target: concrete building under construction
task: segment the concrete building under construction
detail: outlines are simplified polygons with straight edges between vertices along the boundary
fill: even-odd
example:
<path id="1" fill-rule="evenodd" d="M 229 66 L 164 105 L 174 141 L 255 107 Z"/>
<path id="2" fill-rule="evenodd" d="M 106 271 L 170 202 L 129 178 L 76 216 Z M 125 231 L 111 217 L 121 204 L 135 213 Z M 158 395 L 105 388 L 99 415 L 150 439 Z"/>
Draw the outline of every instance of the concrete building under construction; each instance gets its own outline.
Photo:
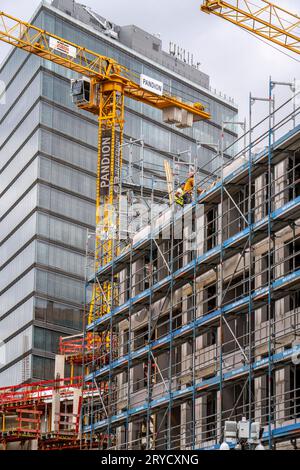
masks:
<path id="1" fill-rule="evenodd" d="M 201 194 L 195 194 L 194 202 L 180 210 L 173 205 L 166 213 L 150 216 L 151 224 L 135 235 L 129 244 L 123 241 L 110 263 L 104 262 L 88 283 L 111 288 L 107 313 L 99 315 L 105 301 L 101 294 L 94 305 L 94 317 L 86 329 L 86 345 L 105 337 L 111 340 L 95 350 L 93 358 L 85 361 L 86 371 L 85 382 L 97 385 L 100 395 L 84 402 L 83 434 L 92 437 L 102 433 L 109 437 L 107 447 L 119 449 L 181 449 L 218 448 L 222 438 L 226 421 L 238 421 L 244 418 L 261 426 L 263 442 L 273 448 L 296 448 L 300 431 L 299 305 L 300 259 L 299 217 L 300 191 L 300 127 L 294 126 L 297 110 L 275 123 L 275 112 L 266 121 L 270 128 L 253 138 L 256 128 L 252 129 L 247 147 L 237 153 L 233 161 L 220 169 L 220 177 L 199 179 Z"/>
<path id="2" fill-rule="evenodd" d="M 171 204 L 169 209 L 150 218 L 152 223 L 125 240 L 119 241 L 117 255 L 88 279 L 86 290 L 95 283 L 111 290 L 110 305 L 105 315 L 98 315 L 107 299 L 102 295 L 86 307 L 87 318 L 84 339 L 62 338 L 60 352 L 56 357 L 55 380 L 0 389 L 1 441 L 3 448 L 54 449 L 218 449 L 223 439 L 226 422 L 237 422 L 243 418 L 260 425 L 262 445 L 275 449 L 297 449 L 300 437 L 299 301 L 300 261 L 299 213 L 300 195 L 300 126 L 294 127 L 296 109 L 257 137 L 238 153 L 230 164 L 221 167 L 220 177 L 199 178 L 198 185 L 202 188 L 191 203 L 182 208 Z M 66 363 L 83 366 L 84 376 L 68 378 Z"/>

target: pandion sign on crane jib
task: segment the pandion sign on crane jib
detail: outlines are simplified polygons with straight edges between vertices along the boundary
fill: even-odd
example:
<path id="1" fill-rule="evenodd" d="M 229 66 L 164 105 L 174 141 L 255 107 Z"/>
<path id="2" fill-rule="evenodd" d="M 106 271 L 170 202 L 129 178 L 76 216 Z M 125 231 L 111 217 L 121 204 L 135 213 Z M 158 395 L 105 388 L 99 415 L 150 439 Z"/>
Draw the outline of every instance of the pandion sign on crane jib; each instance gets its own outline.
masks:
<path id="1" fill-rule="evenodd" d="M 160 96 L 164 95 L 163 94 L 163 82 L 158 81 L 154 79 L 143 74 L 141 74 L 140 77 L 140 84 L 141 88 L 146 89 L 144 90 L 150 91 Z"/>
<path id="2" fill-rule="evenodd" d="M 101 141 L 100 164 L 100 178 L 99 182 L 100 188 L 100 197 L 106 197 L 109 195 L 111 187 L 113 186 L 114 195 L 117 194 L 120 176 L 120 134 L 118 131 L 112 132 L 112 130 L 107 130 L 102 132 Z"/>
<path id="3" fill-rule="evenodd" d="M 49 46 L 50 48 L 58 51 L 71 57 L 76 58 L 77 56 L 77 51 L 76 47 L 70 45 L 55 38 L 51 37 L 49 39 Z"/>

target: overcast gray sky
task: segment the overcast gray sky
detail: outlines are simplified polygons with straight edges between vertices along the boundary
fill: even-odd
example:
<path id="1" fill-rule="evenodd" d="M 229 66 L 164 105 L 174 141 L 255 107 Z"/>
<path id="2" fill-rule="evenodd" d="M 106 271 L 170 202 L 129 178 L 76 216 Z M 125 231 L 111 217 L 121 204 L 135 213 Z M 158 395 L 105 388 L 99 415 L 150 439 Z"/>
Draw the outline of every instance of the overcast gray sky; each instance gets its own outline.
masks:
<path id="1" fill-rule="evenodd" d="M 203 0 L 153 0 L 146 2 L 139 0 L 113 0 L 107 1 L 85 0 L 81 2 L 89 6 L 108 19 L 120 25 L 135 24 L 152 33 L 160 33 L 164 44 L 164 48 L 168 49 L 169 40 L 175 42 L 180 46 L 193 53 L 197 61 L 201 62 L 203 71 L 209 74 L 211 78 L 211 85 L 229 96 L 234 97 L 240 108 L 242 118 L 247 114 L 249 92 L 252 91 L 257 96 L 265 96 L 267 92 L 268 78 L 270 74 L 274 80 L 289 81 L 295 78 L 300 80 L 300 56 L 294 55 L 298 62 L 277 51 L 235 26 L 217 17 L 200 12 L 199 7 Z M 0 9 L 25 20 L 29 19 L 40 2 L 36 0 L 0 0 Z M 300 14 L 300 0 L 277 0 L 277 4 Z M 0 61 L 7 54 L 7 46 L 2 43 L 0 47 Z M 277 92 L 279 100 L 283 97 L 283 89 Z M 267 105 L 259 104 L 262 108 Z M 287 97 L 288 90 L 284 90 Z"/>

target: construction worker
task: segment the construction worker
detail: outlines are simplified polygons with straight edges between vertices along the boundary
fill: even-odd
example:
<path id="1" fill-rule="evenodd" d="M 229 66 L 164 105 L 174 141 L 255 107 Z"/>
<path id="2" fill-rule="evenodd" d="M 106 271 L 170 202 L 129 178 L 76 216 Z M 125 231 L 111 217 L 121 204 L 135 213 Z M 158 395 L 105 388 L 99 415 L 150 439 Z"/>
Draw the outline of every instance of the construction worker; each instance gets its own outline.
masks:
<path id="1" fill-rule="evenodd" d="M 175 198 L 174 198 L 176 203 L 182 207 L 183 207 L 185 203 L 185 194 L 184 189 L 186 182 L 185 184 L 185 181 L 181 183 L 180 186 L 175 193 Z"/>
<path id="2" fill-rule="evenodd" d="M 185 197 L 185 203 L 190 203 L 192 200 L 194 186 L 194 182 L 195 178 L 194 177 L 194 173 L 189 173 L 188 177 L 185 183 L 184 189 Z"/>
<path id="3" fill-rule="evenodd" d="M 192 172 L 190 173 L 189 173 L 188 177 L 185 183 L 184 189 L 185 197 L 185 203 L 189 203 L 192 201 L 194 189 L 195 179 L 194 173 Z M 197 188 L 197 193 L 200 194 L 201 192 L 201 188 Z"/>

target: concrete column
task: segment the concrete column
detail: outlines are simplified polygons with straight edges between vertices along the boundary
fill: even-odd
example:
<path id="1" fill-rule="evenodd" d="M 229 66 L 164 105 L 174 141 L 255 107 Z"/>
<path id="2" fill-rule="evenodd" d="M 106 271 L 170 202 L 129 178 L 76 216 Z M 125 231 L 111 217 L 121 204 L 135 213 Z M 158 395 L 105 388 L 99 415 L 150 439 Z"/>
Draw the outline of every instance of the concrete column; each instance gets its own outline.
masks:
<path id="1" fill-rule="evenodd" d="M 74 430 L 78 421 L 79 423 L 79 427 L 78 431 L 80 432 L 80 424 L 81 426 L 80 419 L 80 411 L 79 407 L 82 395 L 82 390 L 80 389 L 74 389 L 73 402 L 73 412 L 72 410 L 73 416 L 72 423 L 74 426 Z"/>
<path id="2" fill-rule="evenodd" d="M 132 450 L 134 448 L 133 437 L 133 424 L 131 421 L 128 425 L 128 450 Z"/>
<path id="3" fill-rule="evenodd" d="M 60 416 L 59 418 L 60 412 L 60 393 L 56 391 L 53 391 L 52 404 L 51 424 L 51 431 L 54 432 L 58 432 L 59 430 L 59 422 Z"/>
<path id="4" fill-rule="evenodd" d="M 204 431 L 204 422 L 206 414 L 205 412 L 206 402 L 207 401 L 206 396 L 203 396 L 197 399 L 196 398 L 195 415 L 195 447 L 197 448 L 201 447 L 202 443 L 205 438 Z"/>
<path id="5" fill-rule="evenodd" d="M 34 439 L 30 441 L 30 450 L 38 450 L 38 440 L 36 439 Z"/>
<path id="6" fill-rule="evenodd" d="M 185 450 L 189 449 L 188 437 L 187 426 L 188 416 L 187 403 L 185 403 L 181 405 L 181 424 L 180 443 L 180 449 Z"/>
<path id="7" fill-rule="evenodd" d="M 288 189 L 286 189 L 288 181 L 287 173 L 288 169 L 288 160 L 286 159 L 275 166 L 274 176 L 275 178 L 274 186 L 275 200 L 275 207 L 272 209 L 275 210 L 281 207 L 287 202 L 289 198 Z"/>
<path id="8" fill-rule="evenodd" d="M 197 254 L 198 256 L 204 253 L 205 230 L 205 221 L 204 210 L 204 206 L 198 204 L 196 210 L 196 236 Z"/>
<path id="9" fill-rule="evenodd" d="M 217 393 L 217 424 L 216 422 L 217 436 L 218 440 L 220 439 L 223 431 L 220 426 L 220 422 L 219 417 L 222 410 L 221 409 L 221 395 L 219 390 Z"/>
<path id="10" fill-rule="evenodd" d="M 255 222 L 259 221 L 260 220 L 264 217 L 265 213 L 264 212 L 264 205 L 266 198 L 265 178 L 264 174 L 263 176 L 259 176 L 255 181 L 255 207 L 254 216 Z"/>
<path id="11" fill-rule="evenodd" d="M 56 355 L 55 358 L 55 380 L 58 376 L 59 379 L 64 379 L 65 377 L 65 356 L 63 355 Z"/>
<path id="12" fill-rule="evenodd" d="M 276 397 L 276 406 L 275 411 L 276 423 L 276 427 L 282 426 L 285 420 L 285 401 L 287 398 L 284 393 L 288 391 L 288 389 L 286 381 L 287 375 L 289 368 L 285 368 L 275 371 L 275 388 L 274 392 Z"/>
<path id="13" fill-rule="evenodd" d="M 261 423 L 262 415 L 262 401 L 263 397 L 262 386 L 262 379 L 263 378 L 259 377 L 254 379 L 254 391 L 255 401 L 256 405 L 254 411 L 254 415 L 255 421 L 257 421 Z"/>

